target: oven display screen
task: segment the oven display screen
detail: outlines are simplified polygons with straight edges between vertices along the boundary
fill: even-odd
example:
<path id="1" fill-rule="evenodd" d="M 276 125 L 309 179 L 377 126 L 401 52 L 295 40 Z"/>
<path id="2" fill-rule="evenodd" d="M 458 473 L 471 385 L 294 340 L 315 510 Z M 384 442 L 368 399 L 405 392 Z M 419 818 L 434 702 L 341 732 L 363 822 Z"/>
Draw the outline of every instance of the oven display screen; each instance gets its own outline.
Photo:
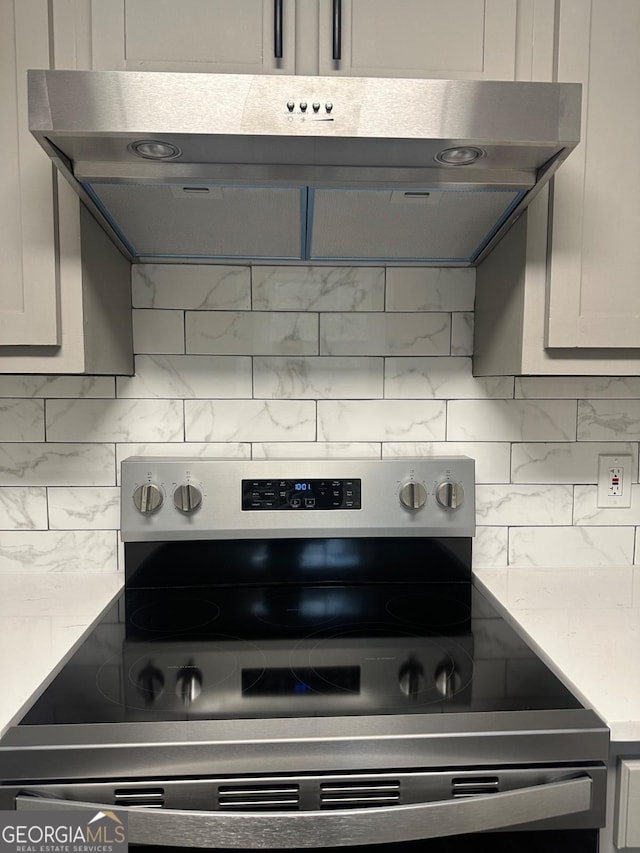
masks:
<path id="1" fill-rule="evenodd" d="M 294 511 L 348 509 L 361 509 L 361 479 L 306 479 L 242 480 L 242 510 L 277 510 Z"/>
<path id="2" fill-rule="evenodd" d="M 360 666 L 332 666 L 330 667 L 306 667 L 293 669 L 289 668 L 242 669 L 242 694 L 246 696 L 302 696 L 312 694 L 319 695 L 356 694 L 360 693 Z"/>

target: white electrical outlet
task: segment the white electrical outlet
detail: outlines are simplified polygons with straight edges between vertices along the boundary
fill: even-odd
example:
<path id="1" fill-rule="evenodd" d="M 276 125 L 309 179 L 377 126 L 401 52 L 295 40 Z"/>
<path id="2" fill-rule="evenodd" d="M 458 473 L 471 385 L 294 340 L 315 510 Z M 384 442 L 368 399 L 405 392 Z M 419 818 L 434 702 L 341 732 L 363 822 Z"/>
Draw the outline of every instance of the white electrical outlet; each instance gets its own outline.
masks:
<path id="1" fill-rule="evenodd" d="M 597 506 L 601 508 L 623 508 L 631 506 L 632 466 L 633 459 L 631 455 L 605 455 L 601 454 L 598 458 Z"/>

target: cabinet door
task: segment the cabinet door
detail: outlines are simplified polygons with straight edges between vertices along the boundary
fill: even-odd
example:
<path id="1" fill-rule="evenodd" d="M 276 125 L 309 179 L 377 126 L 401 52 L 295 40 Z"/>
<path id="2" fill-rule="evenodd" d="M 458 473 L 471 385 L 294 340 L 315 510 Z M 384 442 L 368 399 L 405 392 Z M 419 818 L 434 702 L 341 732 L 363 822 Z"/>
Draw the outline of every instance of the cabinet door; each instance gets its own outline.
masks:
<path id="1" fill-rule="evenodd" d="M 549 290 L 547 346 L 552 347 L 580 347 L 627 348 L 640 346 L 640 210 L 637 199 L 640 188 L 640 163 L 632 148 L 640 136 L 640 3 L 636 0 L 562 0 L 560 12 L 558 79 L 582 82 L 583 90 L 582 142 L 556 175 Z"/>
<path id="2" fill-rule="evenodd" d="M 513 0 L 395 0 L 342 0 L 340 60 L 333 59 L 335 0 L 320 0 L 319 52 L 320 74 L 343 74 L 353 76 L 459 78 L 514 80 L 516 63 L 518 3 Z"/>
<path id="3" fill-rule="evenodd" d="M 129 70 L 240 73 L 293 73 L 295 64 L 295 0 L 160 0 L 91 0 L 93 69 L 98 70 Z M 276 22 L 281 10 L 283 48 L 279 51 Z"/>
<path id="4" fill-rule="evenodd" d="M 26 69 L 31 68 L 47 68 L 49 64 L 49 39 L 46 9 L 40 0 L 4 0 L 0 5 L 0 142 L 3 154 L 0 160 L 0 242 L 2 261 L 0 268 L 0 345 L 58 345 L 58 302 L 54 251 L 53 180 L 51 163 L 28 132 Z"/>

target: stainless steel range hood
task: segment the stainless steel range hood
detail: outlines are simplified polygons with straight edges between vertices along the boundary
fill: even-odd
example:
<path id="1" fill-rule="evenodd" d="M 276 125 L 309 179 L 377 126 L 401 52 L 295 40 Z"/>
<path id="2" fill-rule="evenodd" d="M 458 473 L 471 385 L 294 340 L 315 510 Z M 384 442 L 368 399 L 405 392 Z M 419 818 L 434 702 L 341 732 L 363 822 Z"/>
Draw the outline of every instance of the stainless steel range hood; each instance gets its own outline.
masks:
<path id="1" fill-rule="evenodd" d="M 134 261 L 207 263 L 237 259 L 270 262 L 419 263 L 468 267 L 482 260 L 579 141 L 581 86 L 572 84 L 126 72 L 29 71 L 29 128 L 123 252 Z"/>

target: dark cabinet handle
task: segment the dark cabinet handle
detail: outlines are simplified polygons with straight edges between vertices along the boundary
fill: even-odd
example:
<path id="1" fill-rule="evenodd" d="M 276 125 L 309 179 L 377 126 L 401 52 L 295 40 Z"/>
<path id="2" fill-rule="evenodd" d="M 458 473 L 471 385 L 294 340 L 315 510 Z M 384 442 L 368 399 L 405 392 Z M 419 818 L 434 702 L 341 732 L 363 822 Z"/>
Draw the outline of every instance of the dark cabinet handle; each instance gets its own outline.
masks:
<path id="1" fill-rule="evenodd" d="M 274 0 L 274 58 L 278 59 L 282 59 L 283 55 L 283 0 Z"/>
<path id="2" fill-rule="evenodd" d="M 334 62 L 341 60 L 342 32 L 342 0 L 333 0 L 333 48 L 332 53 Z"/>

